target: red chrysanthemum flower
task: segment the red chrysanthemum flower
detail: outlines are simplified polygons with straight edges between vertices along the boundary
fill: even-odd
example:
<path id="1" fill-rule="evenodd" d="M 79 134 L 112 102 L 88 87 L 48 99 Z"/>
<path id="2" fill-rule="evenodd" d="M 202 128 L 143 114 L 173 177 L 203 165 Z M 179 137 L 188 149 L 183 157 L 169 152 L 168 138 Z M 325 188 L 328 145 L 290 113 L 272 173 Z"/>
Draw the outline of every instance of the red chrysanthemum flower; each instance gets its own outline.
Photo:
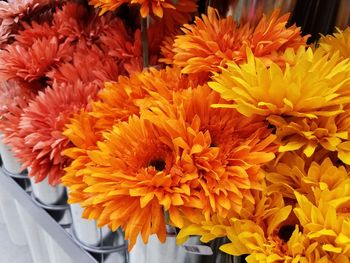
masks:
<path id="1" fill-rule="evenodd" d="M 60 178 L 63 173 L 63 168 L 69 163 L 69 159 L 62 155 L 62 151 L 70 146 L 70 142 L 62 133 L 66 124 L 70 118 L 82 108 L 86 107 L 90 99 L 96 98 L 98 89 L 96 85 L 92 84 L 85 84 L 78 82 L 74 85 L 57 85 L 54 83 L 53 88 L 48 88 L 44 91 L 39 93 L 35 100 L 31 101 L 22 115 L 19 125 L 19 136 L 23 138 L 24 144 L 16 148 L 15 152 L 25 167 L 31 167 L 30 176 L 34 177 L 38 183 L 47 177 L 50 184 L 55 185 L 60 182 Z"/>
<path id="2" fill-rule="evenodd" d="M 197 17 L 193 25 L 185 25 L 183 28 L 184 35 L 177 36 L 173 45 L 174 59 L 173 63 L 183 68 L 182 72 L 187 73 L 210 72 L 219 70 L 219 66 L 224 66 L 226 62 L 232 60 L 238 63 L 246 61 L 246 49 L 250 48 L 255 56 L 263 59 L 267 62 L 272 61 L 279 62 L 280 58 L 278 54 L 285 51 L 287 47 L 297 48 L 306 44 L 307 36 L 302 38 L 300 28 L 293 26 L 286 28 L 289 15 L 287 14 L 279 17 L 279 11 L 275 11 L 269 19 L 263 17 L 260 21 L 257 26 L 251 26 L 249 23 L 240 25 L 235 22 L 231 16 L 224 19 L 220 19 L 218 13 L 210 7 L 208 11 L 208 16 L 202 14 L 202 19 Z"/>

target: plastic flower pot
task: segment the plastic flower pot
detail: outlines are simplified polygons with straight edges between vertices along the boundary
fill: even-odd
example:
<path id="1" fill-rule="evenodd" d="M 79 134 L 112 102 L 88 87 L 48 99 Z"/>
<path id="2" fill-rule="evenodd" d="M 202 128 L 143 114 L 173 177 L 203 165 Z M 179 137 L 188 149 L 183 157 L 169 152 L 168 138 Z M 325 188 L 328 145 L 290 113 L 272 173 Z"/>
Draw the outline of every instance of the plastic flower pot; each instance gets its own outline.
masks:
<path id="1" fill-rule="evenodd" d="M 123 233 L 121 231 L 113 232 L 107 227 L 98 228 L 95 221 L 82 218 L 83 210 L 78 204 L 74 204 L 70 206 L 72 217 L 73 225 L 72 229 L 72 233 L 73 237 L 78 244 L 93 255 L 98 262 L 109 263 L 115 263 L 117 262 L 124 263 L 128 262 L 128 258 L 127 247 L 124 237 Z"/>

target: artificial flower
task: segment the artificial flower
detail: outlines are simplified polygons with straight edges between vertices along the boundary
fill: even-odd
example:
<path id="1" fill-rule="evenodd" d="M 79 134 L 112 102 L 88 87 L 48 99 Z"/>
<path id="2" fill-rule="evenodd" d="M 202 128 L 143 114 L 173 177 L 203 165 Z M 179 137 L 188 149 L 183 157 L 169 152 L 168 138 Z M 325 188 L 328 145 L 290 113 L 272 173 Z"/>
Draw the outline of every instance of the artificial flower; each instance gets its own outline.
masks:
<path id="1" fill-rule="evenodd" d="M 234 103 L 215 106 L 234 108 L 244 115 L 249 116 L 255 114 L 266 116 L 268 122 L 276 128 L 276 134 L 281 144 L 279 151 L 282 152 L 303 149 L 305 155 L 309 157 L 313 155 L 315 151 L 319 146 L 331 151 L 336 151 L 343 162 L 348 163 L 347 154 L 348 127 L 340 122 L 347 123 L 348 117 L 344 116 L 341 121 L 337 115 L 344 113 L 344 108 L 350 99 L 348 88 L 350 84 L 349 73 L 350 61 L 341 59 L 337 54 L 330 56 L 326 54 L 321 50 L 316 50 L 300 48 L 296 54 L 291 48 L 285 52 L 284 57 L 287 62 L 285 68 L 273 63 L 267 66 L 259 59 L 250 54 L 247 63 L 240 65 L 228 63 L 228 69 L 223 69 L 222 73 L 214 76 L 214 82 L 208 83 L 212 88 L 220 93 L 223 98 Z"/>
<path id="2" fill-rule="evenodd" d="M 93 84 L 85 84 L 78 82 L 74 85 L 64 84 L 58 85 L 54 83 L 53 88 L 48 88 L 40 92 L 35 99 L 30 102 L 28 107 L 24 109 L 19 125 L 19 137 L 23 139 L 23 145 L 19 145 L 14 150 L 17 156 L 22 162 L 24 167 L 31 167 L 30 176 L 35 177 L 37 183 L 48 177 L 49 184 L 55 185 L 60 182 L 60 178 L 63 174 L 63 168 L 69 164 L 69 159 L 62 155 L 62 151 L 70 146 L 70 142 L 62 133 L 64 128 L 70 117 L 82 108 L 86 107 L 90 99 L 95 98 L 98 90 L 97 86 Z"/>
<path id="3" fill-rule="evenodd" d="M 172 167 L 175 160 L 174 152 L 164 133 L 149 122 L 135 116 L 129 118 L 128 122 L 122 122 L 114 126 L 112 131 L 104 133 L 104 141 L 98 143 L 98 149 L 87 152 L 91 163 L 84 169 L 85 175 L 84 182 L 89 186 L 83 191 L 93 196 L 82 202 L 82 206 L 87 208 L 86 216 L 96 219 L 100 226 L 108 224 L 115 230 L 121 226 L 125 231 L 125 236 L 129 241 L 129 248 L 132 248 L 136 241 L 137 236 L 140 232 L 145 243 L 150 235 L 157 234 L 159 239 L 164 243 L 166 235 L 166 226 L 162 208 L 171 212 L 186 201 L 190 202 L 187 188 L 180 185 L 179 179 Z M 91 204 L 96 208 L 90 208 Z"/>
<path id="4" fill-rule="evenodd" d="M 349 179 L 349 175 L 344 166 L 337 167 L 333 164 L 330 158 L 328 158 L 321 160 L 309 162 L 308 160 L 304 160 L 298 153 L 294 152 L 295 153 L 284 153 L 278 160 L 278 164 L 271 163 L 266 170 L 266 179 L 269 183 L 269 191 L 274 192 L 282 193 L 282 195 L 290 200 L 295 199 L 294 191 L 298 191 L 300 193 L 310 197 L 310 195 L 315 187 L 322 189 L 327 188 L 331 190 L 335 189 L 345 181 Z"/>
<path id="5" fill-rule="evenodd" d="M 10 19 L 17 20 L 17 21 L 24 16 L 29 15 L 31 11 L 32 12 L 37 9 L 39 9 L 43 6 L 47 5 L 52 1 L 48 0 L 10 0 L 6 1 L 1 1 L 0 4 L 0 18 L 3 19 Z"/>
<path id="6" fill-rule="evenodd" d="M 155 18 L 154 24 L 156 25 L 158 29 L 163 31 L 164 36 L 174 36 L 179 33 L 179 28 L 184 24 L 191 22 L 193 13 L 194 15 L 197 11 L 197 6 L 196 1 L 192 0 L 180 0 L 176 1 L 171 1 L 175 8 L 169 8 L 163 9 L 163 18 Z"/>
<path id="7" fill-rule="evenodd" d="M 101 88 L 103 87 L 103 82 L 108 81 L 113 81 L 118 79 L 119 73 L 119 68 L 116 62 L 112 57 L 107 55 L 99 48 L 95 45 L 86 46 L 88 45 L 82 41 L 77 45 L 77 46 L 73 55 L 72 56 L 72 61 L 63 62 L 46 74 L 48 78 L 57 82 L 58 83 L 68 83 L 73 84 L 79 81 L 84 83 L 88 83 L 92 82 L 96 84 Z"/>
<path id="8" fill-rule="evenodd" d="M 272 216 L 276 228 L 271 228 L 272 233 L 267 236 L 263 229 L 252 221 L 237 220 L 230 229 L 228 236 L 230 243 L 223 245 L 220 249 L 229 254 L 238 256 L 248 254 L 248 255 L 245 259 L 247 263 L 270 262 L 276 263 L 279 262 L 302 262 L 306 263 L 310 262 L 332 262 L 327 259 L 327 254 L 319 248 L 317 243 L 307 238 L 298 225 L 292 227 L 288 225 L 283 225 L 283 221 L 288 215 L 290 211 L 290 207 L 285 207 L 286 209 L 281 209 Z M 286 230 L 286 234 L 282 233 Z"/>
<path id="9" fill-rule="evenodd" d="M 335 54 L 333 53 L 339 52 L 340 56 L 344 58 L 350 58 L 350 28 L 348 28 L 343 31 L 337 28 L 337 32 L 332 35 L 330 35 L 322 36 L 319 42 L 319 48 L 330 54 Z"/>
<path id="10" fill-rule="evenodd" d="M 260 189 L 260 181 L 263 177 L 259 170 L 260 166 L 272 160 L 276 149 L 274 142 L 275 138 L 268 129 L 266 123 L 259 118 L 248 118 L 236 112 L 225 109 L 217 109 L 211 108 L 211 104 L 221 101 L 220 95 L 205 86 L 189 89 L 174 95 L 175 97 L 171 100 L 158 99 L 153 102 L 143 103 L 145 109 L 141 109 L 141 116 L 170 133 L 177 150 L 177 170 L 185 178 L 189 175 L 188 181 L 190 187 L 199 191 L 201 200 L 205 207 L 199 211 L 208 218 L 215 212 L 224 219 L 231 210 L 239 213 L 242 208 L 242 202 L 244 198 L 252 200 L 250 189 Z"/>
<path id="11" fill-rule="evenodd" d="M 172 97 L 172 92 L 186 89 L 190 87 L 196 87 L 199 83 L 203 83 L 201 79 L 193 78 L 181 74 L 179 68 L 173 68 L 167 67 L 167 68 L 159 70 L 151 68 L 140 73 L 134 74 L 129 77 L 124 76 L 120 76 L 117 82 L 110 82 L 105 83 L 105 87 L 99 94 L 99 101 L 94 102 L 92 105 L 93 110 L 90 114 L 97 118 L 97 126 L 101 130 L 105 130 L 111 128 L 116 122 L 125 121 L 132 115 L 139 115 L 140 105 L 136 102 L 150 96 L 150 93 L 157 93 L 170 100 Z"/>
<path id="12" fill-rule="evenodd" d="M 46 38 L 51 39 L 55 37 L 58 38 L 59 36 L 55 30 L 46 22 L 39 23 L 35 21 L 33 21 L 29 24 L 24 22 L 22 24 L 23 29 L 18 31 L 15 35 L 15 37 L 16 43 L 23 47 L 30 47 L 38 39 Z"/>
<path id="13" fill-rule="evenodd" d="M 0 76 L 2 80 L 13 79 L 23 81 L 32 82 L 36 80 L 39 80 L 56 65 L 60 62 L 70 60 L 73 50 L 68 42 L 60 43 L 58 39 L 54 37 L 55 38 L 46 38 L 36 39 L 30 47 L 25 47 L 19 44 L 8 45 L 5 50 L 0 51 L 0 60 L 1 64 L 0 69 Z"/>
<path id="14" fill-rule="evenodd" d="M 326 258 L 325 262 L 348 262 L 346 261 L 338 261 L 341 259 L 349 259 L 350 255 L 350 244 L 349 240 L 350 238 L 349 203 L 349 198 L 350 180 L 348 179 L 337 186 L 334 190 L 330 190 L 326 187 L 322 189 L 318 188 L 313 190 L 316 201 L 312 202 L 305 196 L 296 192 L 295 194 L 298 202 L 298 207 L 293 210 L 303 227 L 303 231 L 306 237 L 317 245 L 319 250 Z"/>
<path id="15" fill-rule="evenodd" d="M 3 49 L 9 41 L 13 35 L 12 33 L 11 26 L 11 21 L 7 19 L 0 21 L 0 48 Z"/>
<path id="16" fill-rule="evenodd" d="M 62 183 L 69 188 L 69 203 L 75 203 L 82 202 L 88 199 L 91 195 L 84 191 L 88 186 L 84 181 L 84 170 L 90 161 L 88 154 L 88 151 L 93 150 L 97 150 L 97 142 L 102 139 L 102 132 L 95 127 L 96 122 L 96 118 L 90 115 L 87 110 L 80 110 L 80 112 L 75 114 L 66 125 L 63 135 L 68 138 L 72 145 L 70 148 L 66 149 L 61 153 L 71 159 L 70 164 L 64 168 L 65 172 L 64 176 L 62 178 Z"/>
<path id="17" fill-rule="evenodd" d="M 109 130 L 115 125 L 123 121 L 127 121 L 131 115 L 139 115 L 140 107 L 137 102 L 151 96 L 150 93 L 156 92 L 167 98 L 171 98 L 172 91 L 181 90 L 192 86 L 196 86 L 197 80 L 192 80 L 187 77 L 181 75 L 179 69 L 173 68 L 168 68 L 161 70 L 151 68 L 141 73 L 135 74 L 129 77 L 120 76 L 118 82 L 106 82 L 104 88 L 98 94 L 99 100 L 92 103 L 92 110 L 88 112 L 84 111 L 74 117 L 66 127 L 64 134 L 73 143 L 72 147 L 64 151 L 65 155 L 72 159 L 72 163 L 65 169 L 66 173 L 63 179 L 63 183 L 71 189 L 70 194 L 70 202 L 82 202 L 82 197 L 86 195 L 83 179 L 84 175 L 84 168 L 89 164 L 90 160 L 87 154 L 87 150 L 97 150 L 97 142 L 103 140 L 102 133 Z"/>
<path id="18" fill-rule="evenodd" d="M 268 192 L 267 189 L 265 180 L 261 180 L 260 183 L 262 187 L 262 190 L 252 190 L 251 193 L 252 199 L 248 198 L 243 198 L 242 209 L 238 212 L 231 209 L 226 218 L 220 217 L 218 213 L 214 213 L 209 219 L 204 217 L 204 215 L 199 215 L 193 220 L 187 220 L 188 222 L 181 229 L 177 237 L 177 243 L 183 243 L 190 235 L 197 235 L 201 237 L 201 241 L 205 243 L 212 241 L 213 239 L 220 238 L 227 236 L 234 222 L 238 220 L 249 220 L 254 221 L 257 225 L 266 230 L 269 224 L 267 219 L 285 207 L 285 203 L 282 194 L 277 192 Z"/>
<path id="19" fill-rule="evenodd" d="M 34 93 L 27 87 L 24 84 L 13 81 L 5 81 L 0 83 L 0 100 L 2 104 L 0 108 L 0 131 L 4 136 L 3 141 L 13 147 L 24 143 L 18 139 L 18 127 L 23 109 L 28 106 L 28 102 L 35 97 L 35 93 Z"/>
<path id="20" fill-rule="evenodd" d="M 183 68 L 182 73 L 192 73 L 218 71 L 220 66 L 224 66 L 227 61 L 234 61 L 238 63 L 246 62 L 247 56 L 246 49 L 250 48 L 256 57 L 261 57 L 267 64 L 272 61 L 279 62 L 282 58 L 278 55 L 284 52 L 288 47 L 296 49 L 301 46 L 305 46 L 307 37 L 302 37 L 300 28 L 293 26 L 286 28 L 289 15 L 280 16 L 278 11 L 274 12 L 270 18 L 263 17 L 258 25 L 254 27 L 247 23 L 242 25 L 237 24 L 231 16 L 221 20 L 214 9 L 208 8 L 208 15 L 202 15 L 202 19 L 197 17 L 194 24 L 185 25 L 182 29 L 185 34 L 177 36 L 173 45 L 173 53 L 174 51 L 173 64 Z"/>
<path id="21" fill-rule="evenodd" d="M 337 116 L 325 117 L 321 116 L 316 119 L 303 118 L 297 117 L 288 117 L 272 116 L 267 119 L 276 129 L 276 134 L 280 142 L 279 152 L 285 152 L 298 150 L 302 150 L 306 157 L 310 157 L 318 151 L 324 149 L 328 151 L 337 153 L 338 157 L 343 163 L 350 164 L 350 161 L 348 155 L 350 151 L 348 139 L 349 139 L 349 126 L 342 126 L 339 120 L 340 115 L 347 115 L 342 122 L 348 123 L 349 119 L 348 113 L 345 109 L 343 113 Z"/>
<path id="22" fill-rule="evenodd" d="M 220 93 L 224 99 L 232 102 L 231 104 L 221 105 L 219 106 L 235 108 L 244 115 L 249 116 L 256 114 L 264 116 L 269 116 L 273 115 L 284 116 L 306 117 L 311 119 L 315 119 L 319 116 L 333 116 L 342 112 L 342 105 L 349 102 L 350 98 L 348 93 L 350 60 L 342 60 L 336 55 L 329 55 L 318 49 L 314 52 L 310 49 L 301 48 L 295 53 L 293 49 L 288 49 L 283 56 L 287 63 L 284 68 L 272 62 L 268 67 L 261 59 L 255 57 L 250 51 L 247 63 L 240 65 L 233 63 L 228 63 L 227 69 L 223 69 L 221 74 L 215 74 L 213 82 L 209 83 L 210 87 Z"/>
<path id="23" fill-rule="evenodd" d="M 158 17 L 163 17 L 163 10 L 166 9 L 175 9 L 175 7 L 172 1 L 168 0 L 150 0 L 152 1 L 146 0 L 90 0 L 89 3 L 97 8 L 101 8 L 100 14 L 102 14 L 108 11 L 113 11 L 115 10 L 125 3 L 128 3 L 132 5 L 139 5 L 140 7 L 140 13 L 143 18 L 147 17 L 149 14 L 153 14 Z"/>

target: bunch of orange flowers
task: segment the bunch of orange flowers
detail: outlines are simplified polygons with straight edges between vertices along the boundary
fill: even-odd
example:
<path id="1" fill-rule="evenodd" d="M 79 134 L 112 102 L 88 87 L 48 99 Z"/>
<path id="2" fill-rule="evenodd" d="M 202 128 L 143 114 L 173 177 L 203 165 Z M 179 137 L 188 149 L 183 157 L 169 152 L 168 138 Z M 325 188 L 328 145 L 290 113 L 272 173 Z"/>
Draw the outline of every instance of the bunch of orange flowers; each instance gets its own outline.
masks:
<path id="1" fill-rule="evenodd" d="M 166 239 L 166 224 L 181 229 L 177 237 L 179 244 L 192 235 L 199 235 L 204 243 L 217 238 L 227 237 L 231 241 L 220 248 L 225 252 L 236 256 L 248 254 L 246 262 L 350 262 L 349 202 L 350 179 L 348 171 L 350 149 L 349 132 L 350 82 L 349 31 L 339 32 L 333 36 L 323 37 L 318 45 L 310 47 L 306 44 L 307 39 L 295 25 L 287 27 L 288 16 L 275 11 L 270 17 L 263 17 L 257 25 L 235 23 L 232 17 L 220 18 L 215 9 L 209 9 L 208 14 L 196 18 L 193 24 L 183 25 L 182 34 L 166 40 L 162 48 L 163 56 L 160 61 L 169 65 L 164 68 L 150 68 L 128 77 L 121 77 L 115 82 L 107 82 L 97 101 L 93 102 L 91 111 L 82 111 L 73 118 L 64 133 L 75 145 L 64 153 L 73 160 L 62 181 L 71 191 L 70 201 L 80 203 L 85 209 L 85 217 L 96 220 L 100 226 L 109 225 L 113 231 L 120 227 L 124 230 L 131 250 L 139 234 L 146 244 L 151 234 L 156 234 L 163 243 Z"/>
<path id="2" fill-rule="evenodd" d="M 232 17 L 221 18 L 215 9 L 209 8 L 207 14 L 190 21 L 197 8 L 195 0 L 154 0 L 150 1 L 104 0 L 91 0 L 90 4 L 99 8 L 100 17 L 93 15 L 83 24 L 79 18 L 86 6 L 66 4 L 53 15 L 53 23 L 25 24 L 13 42 L 9 41 L 0 53 L 4 66 L 0 68 L 0 79 L 7 80 L 1 87 L 5 92 L 2 100 L 9 102 L 7 93 L 19 97 L 1 110 L 0 129 L 27 166 L 32 166 L 37 180 L 42 180 L 49 174 L 51 184 L 62 183 L 69 188 L 70 202 L 80 204 L 84 209 L 84 218 L 96 220 L 100 227 L 107 225 L 113 230 L 122 228 L 131 250 L 140 236 L 145 244 L 153 234 L 162 242 L 166 242 L 168 226 L 180 229 L 176 239 L 180 245 L 191 235 L 198 235 L 204 243 L 220 238 L 228 238 L 220 250 L 235 256 L 247 255 L 246 262 L 350 262 L 350 54 L 350 30 L 340 31 L 333 35 L 323 36 L 319 43 L 309 46 L 299 27 L 288 24 L 289 15 L 274 11 L 270 17 L 264 16 L 256 24 L 235 22 Z M 148 32 L 141 31 L 139 18 L 132 27 L 117 17 L 119 9 L 136 7 L 141 19 L 149 17 Z M 142 60 L 147 43 L 150 67 L 142 69 Z M 39 59 L 37 53 L 43 46 L 47 57 Z M 73 12 L 77 19 L 67 19 Z M 9 89 L 21 84 L 14 92 Z M 41 122 L 48 115 L 49 122 Z M 14 120 L 10 128 L 5 125 Z M 33 62 L 29 65 L 26 58 Z"/>

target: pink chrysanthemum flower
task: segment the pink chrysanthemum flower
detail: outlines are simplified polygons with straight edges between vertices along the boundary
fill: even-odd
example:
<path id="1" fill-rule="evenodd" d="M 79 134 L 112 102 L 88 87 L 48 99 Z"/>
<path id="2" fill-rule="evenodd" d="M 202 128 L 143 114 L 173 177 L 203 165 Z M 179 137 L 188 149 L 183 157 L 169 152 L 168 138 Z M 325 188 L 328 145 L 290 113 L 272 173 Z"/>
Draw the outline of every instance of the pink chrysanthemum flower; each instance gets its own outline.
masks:
<path id="1" fill-rule="evenodd" d="M 68 42 L 60 43 L 58 39 L 54 37 L 55 38 L 48 38 L 36 39 L 31 47 L 25 47 L 22 45 L 16 44 L 10 45 L 4 50 L 0 51 L 0 80 L 14 79 L 28 82 L 32 82 L 41 78 L 55 65 L 60 62 L 70 60 L 73 49 Z"/>
<path id="2" fill-rule="evenodd" d="M 97 85 L 93 84 L 85 84 L 78 82 L 74 85 L 58 85 L 54 83 L 53 88 L 48 88 L 44 91 L 39 93 L 37 97 L 29 103 L 29 106 L 24 110 L 19 125 L 19 136 L 23 139 L 24 144 L 16 148 L 15 152 L 22 162 L 24 167 L 32 167 L 29 175 L 34 177 L 38 183 L 47 177 L 50 184 L 55 185 L 59 183 L 61 175 L 63 175 L 63 168 L 69 163 L 69 159 L 62 155 L 62 151 L 71 145 L 69 139 L 63 136 L 62 132 L 69 119 L 82 108 L 86 108 L 90 99 L 95 99 L 98 91 Z"/>
<path id="3" fill-rule="evenodd" d="M 36 9 L 38 9 L 42 6 L 47 5 L 52 1 L 48 0 L 9 0 L 7 1 L 1 1 L 0 4 L 0 18 L 3 19 L 8 19 L 6 18 L 14 19 L 14 21 L 17 21 L 24 16 L 28 15 L 29 14 Z"/>
<path id="4" fill-rule="evenodd" d="M 54 80 L 58 83 L 70 83 L 74 84 L 75 82 L 80 81 L 84 83 L 88 83 L 93 82 L 99 86 L 99 88 L 102 88 L 105 81 L 117 81 L 119 74 L 119 68 L 116 62 L 112 57 L 107 55 L 95 45 L 89 47 L 84 43 L 80 43 L 76 51 L 73 56 L 73 60 L 69 62 L 62 63 L 59 67 L 55 68 L 50 72 L 46 75 L 51 79 Z"/>
<path id="5" fill-rule="evenodd" d="M 23 109 L 27 106 L 30 99 L 34 98 L 35 94 L 28 88 L 21 84 L 14 81 L 5 81 L 0 83 L 0 99 L 1 103 L 0 110 L 0 131 L 4 136 L 4 142 L 14 147 L 19 144 L 20 145 L 22 144 L 17 135 L 19 122 Z"/>

